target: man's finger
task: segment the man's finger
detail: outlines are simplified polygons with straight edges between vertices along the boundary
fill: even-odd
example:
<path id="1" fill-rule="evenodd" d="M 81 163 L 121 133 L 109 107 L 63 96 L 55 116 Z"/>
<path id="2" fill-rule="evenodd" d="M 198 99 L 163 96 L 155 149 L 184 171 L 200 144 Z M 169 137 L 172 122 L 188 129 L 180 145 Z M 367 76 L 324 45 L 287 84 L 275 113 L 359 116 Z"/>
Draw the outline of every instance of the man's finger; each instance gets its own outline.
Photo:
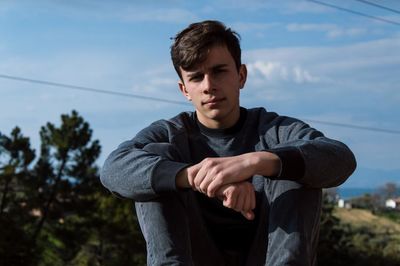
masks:
<path id="1" fill-rule="evenodd" d="M 234 207 L 235 210 L 239 212 L 244 211 L 248 211 L 245 208 L 246 199 L 247 195 L 246 194 L 242 192 L 243 193 L 239 193 L 237 197 L 236 205 Z"/>
<path id="2" fill-rule="evenodd" d="M 188 182 L 193 189 L 195 189 L 194 180 L 197 174 L 201 168 L 201 164 L 200 163 L 189 167 L 188 170 Z"/>
<path id="3" fill-rule="evenodd" d="M 207 188 L 207 195 L 210 197 L 214 197 L 216 192 L 221 188 L 221 186 L 225 185 L 222 181 L 221 179 L 215 179 L 211 181 Z"/>
<path id="4" fill-rule="evenodd" d="M 201 182 L 202 182 L 206 175 L 207 174 L 206 169 L 205 170 L 203 166 L 202 169 L 201 167 L 194 178 L 194 185 L 199 191 L 200 189 Z"/>
<path id="5" fill-rule="evenodd" d="M 249 211 L 242 211 L 241 213 L 245 218 L 249 220 L 253 220 L 255 217 L 255 215 L 253 211 L 251 210 Z"/>
<path id="6" fill-rule="evenodd" d="M 233 197 L 231 192 L 230 194 L 229 192 L 224 195 L 224 199 L 223 204 L 224 206 L 232 209 L 236 204 L 236 197 Z"/>

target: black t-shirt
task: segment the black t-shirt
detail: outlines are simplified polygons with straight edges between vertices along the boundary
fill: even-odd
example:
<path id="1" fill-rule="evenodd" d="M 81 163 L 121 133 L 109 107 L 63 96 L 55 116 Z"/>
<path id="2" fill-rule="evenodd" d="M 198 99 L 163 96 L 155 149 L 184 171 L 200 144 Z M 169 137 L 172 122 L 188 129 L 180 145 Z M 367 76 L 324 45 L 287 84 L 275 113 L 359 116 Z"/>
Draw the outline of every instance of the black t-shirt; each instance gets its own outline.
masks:
<path id="1" fill-rule="evenodd" d="M 249 248 L 255 233 L 257 223 L 257 219 L 250 221 L 243 217 L 241 213 L 237 212 L 222 205 L 222 201 L 216 198 L 210 198 L 201 193 L 196 192 L 197 199 L 203 215 L 204 220 L 208 230 L 216 245 L 222 250 L 246 251 Z M 224 129 L 210 129 L 201 124 L 197 119 L 194 112 L 193 119 L 195 130 L 189 135 L 190 150 L 193 163 L 197 163 L 208 157 L 221 157 L 238 155 L 249 152 L 255 151 L 254 143 L 247 141 L 250 139 L 259 139 L 255 136 L 255 138 L 243 135 L 246 124 L 247 110 L 241 107 L 240 118 L 236 124 L 230 128 Z M 254 133 L 256 136 L 256 129 Z"/>

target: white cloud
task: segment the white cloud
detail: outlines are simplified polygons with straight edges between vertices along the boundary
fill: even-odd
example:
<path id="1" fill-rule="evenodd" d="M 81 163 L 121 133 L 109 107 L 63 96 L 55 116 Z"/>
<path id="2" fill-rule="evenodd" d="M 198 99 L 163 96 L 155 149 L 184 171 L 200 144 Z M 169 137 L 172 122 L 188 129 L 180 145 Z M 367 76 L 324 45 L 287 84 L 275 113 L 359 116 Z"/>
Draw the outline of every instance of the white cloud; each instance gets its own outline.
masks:
<path id="1" fill-rule="evenodd" d="M 273 77 L 273 72 L 277 72 L 278 75 L 281 76 L 282 71 L 286 69 L 281 66 L 280 63 L 268 62 L 256 61 L 256 62 L 248 64 L 247 67 L 250 75 L 251 74 L 256 74 L 258 70 L 264 77 L 268 79 L 272 79 Z"/>
<path id="2" fill-rule="evenodd" d="M 291 81 L 295 83 L 307 83 L 316 82 L 320 79 L 318 77 L 311 75 L 309 71 L 297 65 L 293 66 L 284 65 L 284 64 L 280 62 L 256 61 L 255 62 L 246 64 L 249 72 L 249 75 L 257 77 L 260 75 L 265 79 L 269 81 L 280 81 L 278 80 L 287 81 Z"/>
<path id="3" fill-rule="evenodd" d="M 288 66 L 299 65 L 318 76 L 322 73 L 327 74 L 333 73 L 333 75 L 339 71 L 341 73 L 353 70 L 352 76 L 357 73 L 355 68 L 380 67 L 387 65 L 396 65 L 400 64 L 400 54 L 396 52 L 400 46 L 400 36 L 384 39 L 357 43 L 349 45 L 339 46 L 330 46 L 288 47 L 268 49 L 261 49 L 246 51 L 244 53 L 244 61 L 250 64 L 260 61 L 265 62 L 277 62 L 284 66 Z"/>
<path id="4" fill-rule="evenodd" d="M 400 94 L 397 86 L 400 82 L 400 77 L 397 72 L 400 67 L 400 54 L 396 52 L 400 46 L 400 36 L 394 36 L 390 38 L 341 46 L 291 47 L 245 51 L 244 58 L 249 70 L 247 89 L 242 92 L 242 102 L 247 106 L 264 106 L 280 113 L 311 120 L 333 122 L 377 128 L 399 130 L 399 118 Z M 372 164 L 378 168 L 393 169 L 398 168 L 399 154 L 394 154 L 390 151 L 399 149 L 400 142 L 396 141 L 396 135 L 373 132 L 343 127 L 331 126 L 310 121 L 311 125 L 319 129 L 328 136 L 340 140 L 349 145 L 356 155 L 360 167 L 367 167 Z"/>
<path id="5" fill-rule="evenodd" d="M 327 37 L 331 38 L 346 37 L 353 37 L 363 35 L 368 33 L 367 29 L 363 28 L 342 28 L 337 25 L 333 24 L 319 24 L 295 23 L 291 23 L 286 26 L 286 30 L 293 32 L 306 31 L 310 31 L 323 32 L 325 33 Z"/>
<path id="6" fill-rule="evenodd" d="M 166 0 L 156 4 L 151 1 L 131 1 L 127 0 L 111 1 L 99 1 L 93 0 L 81 1 L 77 0 L 63 1 L 52 1 L 50 0 L 36 1 L 23 0 L 14 4 L 11 8 L 28 8 L 33 13 L 41 12 L 44 17 L 48 14 L 73 18 L 77 17 L 86 19 L 107 20 L 112 20 L 134 22 L 153 22 L 176 23 L 187 23 L 198 19 L 197 15 L 191 11 L 182 7 L 183 1 L 177 0 Z M 2 7 L 0 5 L 0 15 L 2 11 Z"/>
<path id="7" fill-rule="evenodd" d="M 334 24 L 306 24 L 294 23 L 290 23 L 292 24 L 288 24 L 286 27 L 288 31 L 329 31 L 337 28 L 338 27 Z"/>
<path id="8" fill-rule="evenodd" d="M 128 21 L 132 21 L 136 22 L 145 21 L 149 22 L 150 21 L 172 23 L 185 23 L 192 22 L 198 20 L 198 17 L 192 12 L 184 9 L 176 8 L 161 8 L 157 9 L 151 8 L 130 8 L 125 11 L 122 11 L 120 15 L 117 15 L 122 19 Z"/>
<path id="9" fill-rule="evenodd" d="M 319 78 L 313 76 L 306 70 L 305 70 L 298 66 L 295 66 L 292 71 L 293 73 L 295 82 L 298 83 L 315 82 L 319 80 Z"/>
<path id="10" fill-rule="evenodd" d="M 239 33 L 243 32 L 254 31 L 261 31 L 270 29 L 278 26 L 282 24 L 280 23 L 253 23 L 237 22 L 232 25 L 232 28 Z"/>
<path id="11" fill-rule="evenodd" d="M 327 31 L 327 36 L 331 38 L 335 38 L 345 36 L 351 37 L 360 36 L 365 34 L 368 32 L 367 29 L 363 28 L 356 28 L 344 29 L 336 28 L 338 29 L 334 29 L 328 32 Z"/>
<path id="12" fill-rule="evenodd" d="M 398 105 L 400 107 L 400 94 L 397 86 L 400 82 L 400 77 L 397 73 L 400 66 L 400 54 L 396 52 L 400 44 L 400 37 L 394 37 L 386 39 L 342 46 L 292 47 L 246 51 L 244 57 L 249 69 L 245 103 L 251 106 L 257 105 L 272 106 L 275 111 L 286 113 L 291 113 L 295 116 L 303 116 L 307 117 L 311 114 L 320 114 L 322 120 L 329 120 L 328 114 L 335 114 L 338 118 L 332 121 L 341 121 L 339 117 L 344 116 L 351 116 L 345 119 L 351 123 L 398 130 L 399 121 Z"/>
<path id="13" fill-rule="evenodd" d="M 332 10 L 327 7 L 308 2 L 303 1 L 299 1 L 293 0 L 295 1 L 291 1 L 283 2 L 286 4 L 284 9 L 285 11 L 284 13 L 290 14 L 305 13 L 318 13 L 316 14 L 331 12 Z"/>
<path id="14" fill-rule="evenodd" d="M 255 0 L 246 0 L 248 1 L 238 0 L 231 1 L 223 0 L 216 1 L 219 6 L 223 6 L 224 8 L 244 10 L 248 11 L 267 10 L 274 10 L 279 12 L 283 14 L 311 13 L 325 13 L 332 11 L 328 8 L 323 6 L 308 2 L 295 0 L 275 1 Z"/>

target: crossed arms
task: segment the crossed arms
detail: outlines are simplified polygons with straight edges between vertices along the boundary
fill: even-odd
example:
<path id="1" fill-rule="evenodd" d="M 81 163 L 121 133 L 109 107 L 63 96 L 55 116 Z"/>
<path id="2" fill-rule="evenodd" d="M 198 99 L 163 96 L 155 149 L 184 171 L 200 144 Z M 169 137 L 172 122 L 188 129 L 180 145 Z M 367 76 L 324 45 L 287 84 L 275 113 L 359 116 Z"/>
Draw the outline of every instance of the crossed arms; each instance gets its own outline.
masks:
<path id="1" fill-rule="evenodd" d="M 246 153 L 237 156 L 229 157 L 207 158 L 194 165 L 190 165 L 190 153 L 187 132 L 167 121 L 159 121 L 138 133 L 136 137 L 121 144 L 116 150 L 111 153 L 105 162 L 100 175 L 103 185 L 115 194 L 138 201 L 149 201 L 167 192 L 171 192 L 181 188 L 191 188 L 212 197 L 219 197 L 225 206 L 241 212 L 249 219 L 253 218 L 252 210 L 255 202 L 254 187 L 247 180 L 255 175 L 259 175 L 274 179 L 280 179 L 293 180 L 306 186 L 317 188 L 323 188 L 341 185 L 357 167 L 354 155 L 348 147 L 342 143 L 328 138 L 318 131 L 300 121 L 270 113 L 262 110 L 256 125 L 265 125 L 265 128 L 249 124 L 249 128 L 256 128 L 260 140 L 254 152 Z M 161 156 L 146 149 L 149 144 L 167 144 L 179 152 L 179 159 L 174 160 Z"/>
<path id="2" fill-rule="evenodd" d="M 281 165 L 280 159 L 276 154 L 269 152 L 263 151 L 261 152 L 253 152 L 231 157 L 207 158 L 195 165 L 185 168 L 179 172 L 176 178 L 176 185 L 180 188 L 191 188 L 205 194 L 210 197 L 217 197 L 222 200 L 224 206 L 235 210 L 242 213 L 243 216 L 249 220 L 254 219 L 254 214 L 252 210 L 255 208 L 255 194 L 253 185 L 245 180 L 255 175 L 272 176 L 276 176 L 280 173 Z"/>

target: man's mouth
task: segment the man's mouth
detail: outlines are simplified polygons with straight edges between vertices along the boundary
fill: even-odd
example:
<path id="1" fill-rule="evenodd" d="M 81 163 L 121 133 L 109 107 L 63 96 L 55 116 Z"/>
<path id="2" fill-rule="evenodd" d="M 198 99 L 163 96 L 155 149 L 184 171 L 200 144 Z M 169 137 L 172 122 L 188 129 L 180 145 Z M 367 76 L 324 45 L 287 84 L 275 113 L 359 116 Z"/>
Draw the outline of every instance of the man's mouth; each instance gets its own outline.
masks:
<path id="1" fill-rule="evenodd" d="M 209 99 L 202 102 L 204 103 L 201 104 L 206 105 L 212 105 L 217 104 L 225 100 L 225 98 L 211 98 L 213 99 Z"/>

